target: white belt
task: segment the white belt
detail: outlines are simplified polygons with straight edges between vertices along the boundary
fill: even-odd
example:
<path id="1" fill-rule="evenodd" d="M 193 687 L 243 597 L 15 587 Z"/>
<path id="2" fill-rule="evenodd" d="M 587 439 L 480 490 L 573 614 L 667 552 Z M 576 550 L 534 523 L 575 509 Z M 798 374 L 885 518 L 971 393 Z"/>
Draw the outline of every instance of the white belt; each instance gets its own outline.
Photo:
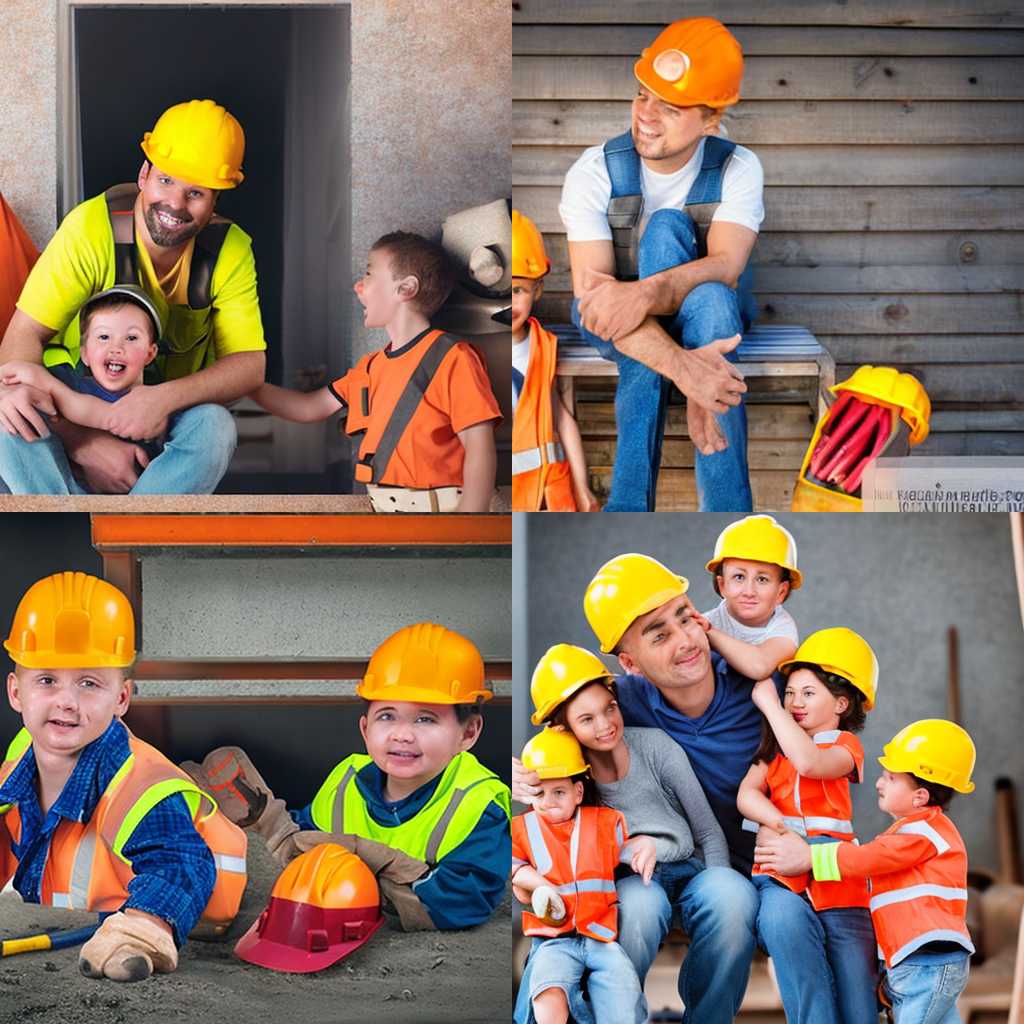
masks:
<path id="1" fill-rule="evenodd" d="M 549 442 L 541 447 L 514 452 L 512 456 L 512 469 L 513 475 L 529 472 L 539 469 L 544 463 L 561 462 L 565 461 L 565 454 L 562 445 L 558 442 Z"/>
<path id="2" fill-rule="evenodd" d="M 367 484 L 367 491 L 374 511 L 378 513 L 429 513 L 434 512 L 449 513 L 455 511 L 462 493 L 462 488 L 454 486 L 430 489 L 419 489 Z"/>

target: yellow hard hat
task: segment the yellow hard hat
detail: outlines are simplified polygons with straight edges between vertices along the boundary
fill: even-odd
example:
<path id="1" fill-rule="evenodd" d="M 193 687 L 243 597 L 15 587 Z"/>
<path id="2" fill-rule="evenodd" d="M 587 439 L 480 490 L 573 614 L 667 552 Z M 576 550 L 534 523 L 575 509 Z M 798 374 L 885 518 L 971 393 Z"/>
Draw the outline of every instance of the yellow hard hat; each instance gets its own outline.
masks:
<path id="1" fill-rule="evenodd" d="M 542 236 L 533 221 L 513 208 L 512 213 L 512 276 L 531 279 L 540 279 L 550 271 L 550 262 L 546 255 Z"/>
<path id="2" fill-rule="evenodd" d="M 567 644 L 557 644 L 547 650 L 535 667 L 531 682 L 531 696 L 535 709 L 530 721 L 537 726 L 546 719 L 556 707 L 588 683 L 596 681 L 611 683 L 613 676 L 597 656 L 583 648 Z"/>
<path id="3" fill-rule="evenodd" d="M 802 584 L 802 575 L 797 568 L 797 545 L 791 533 L 770 515 L 752 515 L 729 525 L 720 534 L 717 540 L 713 557 L 706 565 L 707 570 L 716 575 L 723 561 L 728 558 L 756 561 L 774 564 L 790 571 L 790 590 L 798 589 Z"/>
<path id="4" fill-rule="evenodd" d="M 429 623 L 420 623 L 402 628 L 380 644 L 370 658 L 365 676 L 357 686 L 357 694 L 363 699 L 443 704 L 466 704 L 489 700 L 493 694 L 487 686 L 483 660 L 477 648 L 465 637 L 440 625 Z"/>
<path id="5" fill-rule="evenodd" d="M 708 16 L 677 21 L 667 26 L 643 52 L 634 67 L 634 73 L 639 82 L 664 101 L 675 106 L 691 106 L 702 105 L 718 109 L 735 104 L 739 99 L 743 68 L 742 50 L 737 40 L 722 23 Z"/>
<path id="6" fill-rule="evenodd" d="M 784 675 L 788 675 L 787 667 L 799 663 L 808 663 L 820 666 L 824 671 L 843 677 L 866 697 L 864 709 L 869 711 L 874 706 L 879 674 L 877 659 L 871 647 L 859 634 L 845 627 L 833 627 L 815 631 L 801 643 L 792 658 L 781 663 L 778 668 Z"/>
<path id="7" fill-rule="evenodd" d="M 133 610 L 126 596 L 111 584 L 94 576 L 79 572 L 64 572 L 49 576 L 33 584 L 23 596 L 15 612 L 9 636 L 3 645 L 15 663 L 27 668 L 128 668 L 135 660 L 135 634 Z"/>
<path id="8" fill-rule="evenodd" d="M 161 115 L 152 132 L 145 133 L 141 146 L 150 163 L 171 176 L 202 187 L 221 190 L 235 188 L 244 178 L 241 168 L 245 144 L 243 129 L 237 120 L 223 107 L 208 99 L 184 102 L 171 107 Z"/>
<path id="9" fill-rule="evenodd" d="M 561 729 L 546 728 L 531 738 L 523 748 L 521 759 L 523 766 L 529 771 L 536 771 L 542 780 L 556 778 L 570 777 L 588 770 L 589 766 L 584 759 L 582 749 L 578 741 L 572 733 Z"/>
<path id="10" fill-rule="evenodd" d="M 670 600 L 686 593 L 688 588 L 687 579 L 672 572 L 654 558 L 642 554 L 630 553 L 616 556 L 601 567 L 588 585 L 584 598 L 584 611 L 590 625 L 598 639 L 602 653 L 611 653 L 632 622 Z"/>
<path id="11" fill-rule="evenodd" d="M 976 749 L 969 735 L 961 726 L 946 720 L 928 719 L 915 722 L 903 728 L 883 749 L 883 756 L 879 757 L 879 763 L 890 772 L 910 773 L 926 781 L 943 785 L 965 794 L 971 793 L 975 787 L 970 778 L 976 761 Z"/>
<path id="12" fill-rule="evenodd" d="M 862 398 L 896 409 L 911 431 L 909 441 L 911 445 L 918 445 L 928 436 L 931 407 L 929 396 L 920 382 L 910 373 L 900 372 L 893 368 L 865 365 L 860 367 L 845 381 L 833 385 L 830 389 L 833 393 L 848 391 Z"/>

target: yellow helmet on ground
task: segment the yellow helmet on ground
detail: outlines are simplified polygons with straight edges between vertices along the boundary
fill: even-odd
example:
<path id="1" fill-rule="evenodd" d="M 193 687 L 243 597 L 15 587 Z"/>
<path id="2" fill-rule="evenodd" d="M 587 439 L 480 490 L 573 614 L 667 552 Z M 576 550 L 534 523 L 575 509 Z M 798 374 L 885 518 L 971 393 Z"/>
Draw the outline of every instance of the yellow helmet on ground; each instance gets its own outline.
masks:
<path id="1" fill-rule="evenodd" d="M 816 631 L 803 641 L 792 658 L 779 664 L 779 671 L 788 676 L 787 667 L 799 663 L 811 663 L 846 680 L 865 696 L 864 708 L 869 711 L 874 706 L 879 674 L 878 663 L 872 648 L 859 634 L 845 627 L 834 627 Z"/>
<path id="2" fill-rule="evenodd" d="M 762 514 L 749 516 L 726 527 L 717 538 L 713 557 L 706 565 L 707 570 L 716 576 L 723 561 L 732 558 L 775 564 L 789 571 L 791 590 L 799 589 L 802 584 L 802 575 L 797 566 L 797 545 L 791 533 L 771 516 Z"/>
<path id="3" fill-rule="evenodd" d="M 584 598 L 584 613 L 599 642 L 602 653 L 611 653 L 633 621 L 672 599 L 687 593 L 689 580 L 672 572 L 656 559 L 643 554 L 629 553 L 614 557 L 599 569 L 588 586 Z"/>
<path id="4" fill-rule="evenodd" d="M 523 749 L 521 759 L 524 767 L 529 771 L 535 771 L 542 780 L 575 776 L 588 770 L 589 766 L 584 759 L 582 749 L 578 741 L 572 733 L 558 728 L 547 727 L 529 740 Z"/>
<path id="5" fill-rule="evenodd" d="M 910 773 L 928 782 L 943 785 L 965 794 L 971 793 L 975 787 L 970 778 L 975 765 L 976 749 L 970 736 L 961 726 L 946 720 L 928 719 L 915 722 L 903 728 L 883 749 L 883 756 L 879 757 L 879 763 L 890 772 Z"/>
<path id="6" fill-rule="evenodd" d="M 170 107 L 160 116 L 152 132 L 145 132 L 141 147 L 150 163 L 171 176 L 202 187 L 219 190 L 235 188 L 244 178 L 241 168 L 245 145 L 244 132 L 239 122 L 223 107 L 208 99 L 187 101 Z"/>
<path id="7" fill-rule="evenodd" d="M 539 725 L 563 702 L 590 682 L 612 683 L 613 675 L 597 656 L 583 648 L 567 644 L 557 644 L 548 649 L 537 664 L 532 677 L 530 690 L 535 709 L 530 721 L 535 725 Z"/>

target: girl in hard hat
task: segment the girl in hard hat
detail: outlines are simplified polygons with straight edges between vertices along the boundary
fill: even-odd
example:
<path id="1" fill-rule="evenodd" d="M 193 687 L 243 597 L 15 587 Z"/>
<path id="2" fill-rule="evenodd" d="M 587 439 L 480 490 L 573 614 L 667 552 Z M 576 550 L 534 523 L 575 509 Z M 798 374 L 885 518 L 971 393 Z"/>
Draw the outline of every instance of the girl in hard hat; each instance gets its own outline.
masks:
<path id="1" fill-rule="evenodd" d="M 648 835 L 629 838 L 621 812 L 597 805 L 581 747 L 570 732 L 546 728 L 523 747 L 522 762 L 540 776 L 539 794 L 532 800 L 533 811 L 512 818 L 512 884 L 516 897 L 532 909 L 523 912 L 523 933 L 540 939 L 532 951 L 529 996 L 537 1024 L 565 1024 L 585 971 L 589 971 L 588 990 L 595 1020 L 642 1024 L 647 1020 L 646 1006 L 635 970 L 617 941 L 615 872 L 620 861 L 629 863 L 647 882 L 654 868 L 655 843 Z"/>
<path id="2" fill-rule="evenodd" d="M 535 709 L 533 724 L 544 722 L 568 729 L 584 749 L 601 802 L 622 812 L 630 832 L 654 837 L 656 865 L 650 875 L 653 898 L 666 925 L 677 908 L 692 937 L 694 923 L 688 920 L 686 889 L 704 870 L 730 870 L 726 840 L 683 749 L 660 729 L 624 728 L 613 677 L 597 655 L 573 645 L 557 644 L 548 650 L 536 666 L 530 687 Z M 654 952 L 625 946 L 642 982 Z M 641 879 L 627 878 L 619 886 L 642 884 Z M 687 991 L 685 964 L 679 990 Z"/>
<path id="3" fill-rule="evenodd" d="M 966 924 L 968 856 L 960 832 L 944 812 L 955 792 L 967 794 L 975 789 L 971 778 L 977 754 L 969 733 L 950 721 L 932 719 L 915 722 L 898 732 L 878 759 L 884 771 L 876 783 L 878 806 L 895 820 L 883 834 L 862 846 L 840 842 L 810 845 L 793 833 L 768 838 L 756 848 L 756 860 L 781 876 L 810 872 L 823 884 L 840 884 L 845 880 L 871 879 L 871 913 L 885 970 L 880 994 L 893 1008 L 896 1024 L 960 1024 L 956 1001 L 966 985 L 973 946 Z"/>
<path id="4" fill-rule="evenodd" d="M 849 783 L 862 781 L 864 748 L 854 734 L 863 728 L 866 712 L 874 706 L 879 666 L 873 652 L 864 639 L 848 628 L 830 628 L 813 633 L 779 669 L 787 679 L 782 703 L 772 677 L 756 682 L 751 696 L 766 718 L 763 741 L 738 792 L 737 804 L 752 831 L 763 825 L 777 832 L 796 831 L 812 842 L 855 843 Z M 761 895 L 757 924 L 759 940 L 773 960 L 787 1020 L 794 1022 L 839 1022 L 843 1024 L 877 1024 L 875 941 L 868 909 L 868 893 L 865 880 L 819 881 L 804 875 L 782 877 L 763 865 L 755 865 L 752 880 Z M 806 970 L 808 959 L 820 954 L 822 944 L 778 928 L 777 921 L 786 920 L 785 902 L 796 899 L 809 900 L 822 933 L 826 960 L 820 975 Z M 805 981 L 817 975 L 822 983 L 809 987 Z"/>

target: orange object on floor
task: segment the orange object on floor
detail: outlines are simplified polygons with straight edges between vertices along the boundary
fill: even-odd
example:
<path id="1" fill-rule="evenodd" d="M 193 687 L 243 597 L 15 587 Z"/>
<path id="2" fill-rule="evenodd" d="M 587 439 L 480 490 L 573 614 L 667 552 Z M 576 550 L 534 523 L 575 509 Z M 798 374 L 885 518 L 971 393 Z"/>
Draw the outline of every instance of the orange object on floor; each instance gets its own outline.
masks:
<path id="1" fill-rule="evenodd" d="M 5 332 L 14 312 L 16 304 L 29 273 L 39 256 L 37 249 L 11 208 L 0 193 L 0 339 Z"/>

